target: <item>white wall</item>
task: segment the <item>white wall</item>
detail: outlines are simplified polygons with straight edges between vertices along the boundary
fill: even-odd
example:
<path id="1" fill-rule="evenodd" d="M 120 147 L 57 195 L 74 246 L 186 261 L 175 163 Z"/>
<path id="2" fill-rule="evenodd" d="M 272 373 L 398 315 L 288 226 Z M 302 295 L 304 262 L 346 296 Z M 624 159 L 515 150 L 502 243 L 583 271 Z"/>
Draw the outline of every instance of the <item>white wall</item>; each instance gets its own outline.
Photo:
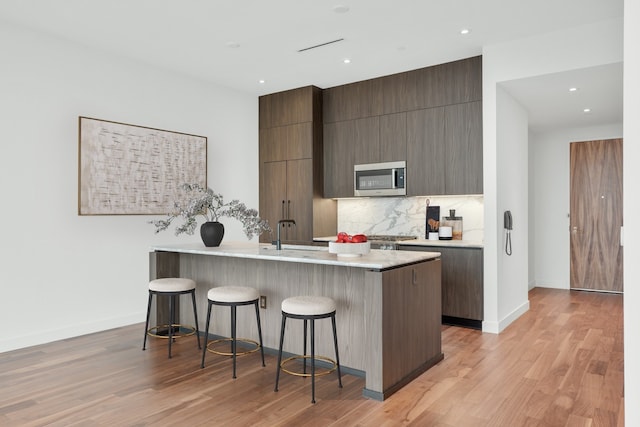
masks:
<path id="1" fill-rule="evenodd" d="M 497 172 L 497 210 L 501 223 L 504 217 L 502 213 L 508 210 L 512 213 L 513 225 L 510 251 L 511 255 L 507 255 L 507 232 L 501 224 L 500 253 L 498 257 L 498 320 L 496 324 L 485 321 L 487 328 L 499 331 L 529 309 L 528 296 L 528 184 L 528 120 L 526 110 L 503 89 L 499 85 L 496 92 L 497 120 L 497 163 L 500 167 Z"/>
<path id="2" fill-rule="evenodd" d="M 519 278 L 510 276 L 501 263 L 503 236 L 502 223 L 503 199 L 508 202 L 499 183 L 499 178 L 509 171 L 508 165 L 500 161 L 498 132 L 499 126 L 497 85 L 501 82 L 534 76 L 613 63 L 622 62 L 623 28 L 621 20 L 616 19 L 551 33 L 540 36 L 484 47 L 483 52 L 483 142 L 485 223 L 484 230 L 484 294 L 485 302 L 483 331 L 498 332 L 511 322 L 522 305 L 518 298 L 502 297 L 499 293 L 511 283 L 519 283 Z M 523 182 L 517 191 L 528 192 L 528 184 Z M 514 225 L 518 221 L 514 214 Z"/>
<path id="3" fill-rule="evenodd" d="M 208 136 L 208 184 L 230 198 L 238 198 L 255 208 L 258 204 L 257 101 L 255 97 L 161 71 L 137 62 L 103 53 L 3 23 L 0 27 L 0 121 L 0 193 L 2 197 L 0 263 L 3 302 L 0 311 L 0 352 L 8 350 L 142 321 L 146 307 L 148 272 L 148 248 L 155 243 L 198 240 L 198 236 L 174 237 L 172 230 L 156 236 L 147 221 L 158 217 L 136 216 L 77 216 L 78 168 L 78 119 L 79 115 Z M 246 239 L 239 224 L 229 220 L 225 239 Z"/>
<path id="4" fill-rule="evenodd" d="M 640 363 L 640 335 L 637 328 L 640 323 L 640 288 L 637 283 L 640 274 L 640 223 L 635 220 L 640 210 L 640 200 L 637 189 L 638 175 L 638 165 L 640 165 L 640 96 L 640 52 L 635 41 L 640 39 L 640 29 L 637 24 L 640 20 L 640 1 L 626 0 L 624 6 L 624 34 L 626 42 L 624 49 L 624 124 L 623 143 L 624 213 L 624 281 L 625 285 L 624 306 L 624 363 L 625 426 L 640 426 Z"/>
<path id="5" fill-rule="evenodd" d="M 570 128 L 544 133 L 531 133 L 530 150 L 533 160 L 534 192 L 530 215 L 533 228 L 532 232 L 535 236 L 534 261 L 530 266 L 533 272 L 533 282 L 535 286 L 553 288 L 570 289 L 570 251 L 569 230 L 570 194 L 570 163 L 569 148 L 571 142 L 617 138 L 622 138 L 622 123 L 606 126 L 599 126 L 576 128 Z"/>

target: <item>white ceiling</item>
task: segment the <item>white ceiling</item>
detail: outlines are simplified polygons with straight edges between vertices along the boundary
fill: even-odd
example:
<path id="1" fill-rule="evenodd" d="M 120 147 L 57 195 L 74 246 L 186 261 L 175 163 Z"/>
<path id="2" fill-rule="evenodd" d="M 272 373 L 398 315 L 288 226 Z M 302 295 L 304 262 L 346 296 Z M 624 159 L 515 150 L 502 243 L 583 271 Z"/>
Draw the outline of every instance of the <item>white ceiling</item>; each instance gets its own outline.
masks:
<path id="1" fill-rule="evenodd" d="M 257 96 L 312 84 L 324 88 L 437 64 L 481 54 L 483 46 L 623 16 L 623 0 L 542 0 L 530 1 L 498 0 L 343 0 L 230 0 L 1 0 L 0 5 L 0 20 L 25 26 L 88 46 L 131 58 L 192 77 L 209 81 Z M 622 71 L 620 63 L 605 67 L 505 83 L 504 87 L 529 110 L 532 129 L 543 130 L 561 123 L 570 124 L 622 123 Z M 575 117 L 575 108 L 593 108 L 592 114 Z M 572 97 L 566 97 L 567 86 L 576 85 L 582 89 Z M 298 50 L 338 39 L 342 41 L 303 52 Z M 470 27 L 471 33 L 461 37 L 459 30 Z M 348 12 L 336 12 L 336 6 L 347 6 Z M 352 63 L 344 64 L 343 58 L 350 58 Z"/>

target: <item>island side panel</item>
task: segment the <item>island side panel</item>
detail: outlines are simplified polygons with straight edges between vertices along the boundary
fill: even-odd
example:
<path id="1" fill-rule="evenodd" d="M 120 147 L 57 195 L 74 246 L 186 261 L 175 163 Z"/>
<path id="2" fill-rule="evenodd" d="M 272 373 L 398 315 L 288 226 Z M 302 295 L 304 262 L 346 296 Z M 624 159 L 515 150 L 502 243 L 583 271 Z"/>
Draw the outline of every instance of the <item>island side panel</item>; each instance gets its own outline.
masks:
<path id="1" fill-rule="evenodd" d="M 441 308 L 441 261 L 438 259 L 384 272 L 382 280 L 382 388 L 385 398 L 400 388 L 443 358 L 441 350 L 441 328 L 440 324 Z"/>
<path id="2" fill-rule="evenodd" d="M 207 293 L 210 288 L 218 286 L 248 286 L 258 288 L 259 294 L 267 297 L 267 309 L 260 309 L 264 346 L 270 349 L 278 349 L 281 321 L 281 303 L 286 298 L 298 295 L 321 295 L 333 298 L 337 306 L 336 321 L 341 365 L 361 371 L 365 371 L 365 355 L 370 352 L 365 348 L 364 281 L 365 269 L 350 267 L 286 262 L 189 254 L 180 254 L 180 275 L 197 280 L 196 296 L 200 330 L 205 328 L 207 308 Z M 334 358 L 333 338 L 330 320 L 318 320 L 316 324 L 316 353 Z M 238 308 L 237 336 L 255 339 L 257 332 L 254 310 L 252 306 Z M 298 354 L 302 354 L 302 321 L 288 320 L 283 351 Z M 225 336 L 230 336 L 230 313 L 228 308 L 214 306 L 211 318 L 210 334 Z M 194 322 L 190 302 L 181 298 L 182 322 Z"/>
<path id="3" fill-rule="evenodd" d="M 365 347 L 367 350 L 365 354 L 365 368 L 366 374 L 364 395 L 379 400 L 384 399 L 383 392 L 383 292 L 382 273 L 375 271 L 365 271 L 364 311 L 365 319 L 363 333 L 365 337 Z"/>

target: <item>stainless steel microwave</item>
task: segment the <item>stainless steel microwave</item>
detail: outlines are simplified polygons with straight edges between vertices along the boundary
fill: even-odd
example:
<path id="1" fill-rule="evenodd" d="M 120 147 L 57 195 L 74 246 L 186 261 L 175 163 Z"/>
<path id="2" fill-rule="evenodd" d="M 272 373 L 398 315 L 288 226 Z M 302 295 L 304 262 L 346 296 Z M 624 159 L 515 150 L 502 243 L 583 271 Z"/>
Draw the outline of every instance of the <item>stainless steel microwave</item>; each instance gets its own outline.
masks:
<path id="1" fill-rule="evenodd" d="M 406 182 L 405 178 L 406 166 L 406 161 L 354 165 L 354 196 L 401 196 L 406 195 Z"/>

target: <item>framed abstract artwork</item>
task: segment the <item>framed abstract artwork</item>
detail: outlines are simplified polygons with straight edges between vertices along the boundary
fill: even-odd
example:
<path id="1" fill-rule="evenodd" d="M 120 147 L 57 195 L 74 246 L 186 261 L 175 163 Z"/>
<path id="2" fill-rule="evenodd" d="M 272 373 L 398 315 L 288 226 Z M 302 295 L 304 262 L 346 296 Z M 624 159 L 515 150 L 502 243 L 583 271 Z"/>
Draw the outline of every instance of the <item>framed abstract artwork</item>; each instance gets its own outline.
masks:
<path id="1" fill-rule="evenodd" d="M 174 210 L 174 202 L 181 197 L 180 186 L 184 183 L 197 183 L 207 188 L 207 137 L 79 116 L 79 178 L 78 215 L 143 215 L 166 214 Z"/>

